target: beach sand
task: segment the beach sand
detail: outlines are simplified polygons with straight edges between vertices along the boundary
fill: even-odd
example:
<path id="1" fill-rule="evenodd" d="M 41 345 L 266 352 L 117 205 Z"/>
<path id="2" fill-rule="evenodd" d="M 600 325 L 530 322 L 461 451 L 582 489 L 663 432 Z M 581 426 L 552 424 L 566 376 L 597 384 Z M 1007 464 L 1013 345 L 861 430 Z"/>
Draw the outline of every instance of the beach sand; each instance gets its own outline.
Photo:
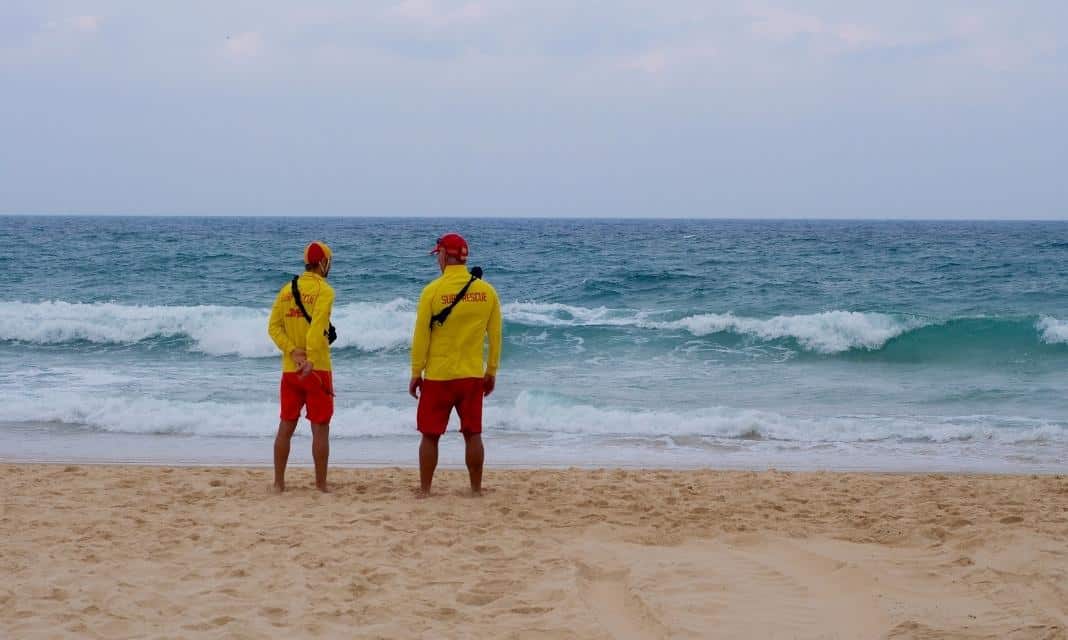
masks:
<path id="1" fill-rule="evenodd" d="M 0 464 L 3 493 L 0 528 L 0 638 L 262 638 L 266 637 L 509 638 L 1068 638 L 1068 477 L 1054 476 L 591 470 L 487 470 L 487 493 L 480 499 L 466 496 L 464 471 L 439 471 L 434 498 L 415 499 L 415 469 L 331 469 L 332 495 L 314 493 L 309 469 L 290 469 L 288 494 L 269 495 L 270 469 Z"/>

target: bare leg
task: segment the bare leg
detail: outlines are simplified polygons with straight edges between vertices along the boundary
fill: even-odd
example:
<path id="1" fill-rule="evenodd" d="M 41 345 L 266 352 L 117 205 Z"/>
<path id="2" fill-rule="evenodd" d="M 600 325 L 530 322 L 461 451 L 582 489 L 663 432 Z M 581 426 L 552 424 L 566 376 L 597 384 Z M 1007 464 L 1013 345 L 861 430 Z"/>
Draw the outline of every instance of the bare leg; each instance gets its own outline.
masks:
<path id="1" fill-rule="evenodd" d="M 422 495 L 429 495 L 434 474 L 438 460 L 438 443 L 440 436 L 423 434 L 419 450 L 420 477 L 421 491 Z"/>
<path id="2" fill-rule="evenodd" d="M 311 425 L 312 437 L 312 453 L 314 462 L 316 481 L 316 487 L 322 492 L 328 492 L 326 483 L 328 459 L 329 455 L 329 423 L 323 424 L 313 424 Z"/>
<path id="3" fill-rule="evenodd" d="M 275 471 L 274 480 L 274 490 L 278 492 L 283 492 L 285 488 L 284 477 L 290 451 L 290 442 L 297 425 L 297 420 L 288 421 L 281 419 L 274 444 L 274 467 Z"/>
<path id="4" fill-rule="evenodd" d="M 484 457 L 484 449 L 480 433 L 470 433 L 464 432 L 463 434 L 465 441 L 465 460 L 469 473 L 471 488 L 473 494 L 477 495 L 481 494 Z"/>

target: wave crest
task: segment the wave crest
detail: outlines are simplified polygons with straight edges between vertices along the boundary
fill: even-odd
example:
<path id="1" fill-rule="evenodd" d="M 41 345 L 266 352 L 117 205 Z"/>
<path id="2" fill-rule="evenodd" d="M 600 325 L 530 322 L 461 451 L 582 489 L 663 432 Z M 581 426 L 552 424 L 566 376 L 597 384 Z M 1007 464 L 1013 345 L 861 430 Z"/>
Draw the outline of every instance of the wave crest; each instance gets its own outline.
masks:
<path id="1" fill-rule="evenodd" d="M 823 354 L 836 354 L 855 350 L 880 351 L 892 340 L 907 334 L 918 338 L 926 331 L 942 330 L 936 342 L 940 344 L 962 339 L 963 327 L 972 332 L 978 324 L 985 334 L 999 341 L 1037 339 L 1046 344 L 1068 344 L 1068 322 L 1044 315 L 1038 319 L 1008 318 L 958 318 L 936 323 L 913 316 L 839 310 L 764 318 L 745 317 L 727 313 L 700 313 L 672 320 L 668 312 L 619 309 L 530 302 L 504 304 L 502 310 L 506 321 L 513 324 L 547 328 L 598 327 L 686 333 L 700 337 L 718 334 L 731 334 L 761 341 L 791 340 L 802 350 Z M 115 345 L 131 345 L 154 339 L 189 339 L 192 350 L 214 356 L 234 355 L 247 358 L 276 357 L 277 351 L 266 334 L 267 309 L 221 306 L 150 306 L 52 301 L 39 303 L 12 302 L 0 307 L 0 340 L 46 345 L 79 342 Z M 383 303 L 352 303 L 335 307 L 332 319 L 340 334 L 335 348 L 374 352 L 403 348 L 409 343 L 415 318 L 415 303 L 402 297 Z"/>
<path id="2" fill-rule="evenodd" d="M 99 344 L 128 345 L 159 338 L 186 338 L 192 341 L 194 350 L 213 356 L 234 355 L 253 358 L 278 356 L 278 351 L 266 333 L 268 310 L 211 305 L 197 306 L 137 306 L 112 303 L 74 303 L 52 301 L 40 303 L 9 303 L 0 308 L 0 340 L 17 341 L 35 344 L 59 344 L 82 341 Z M 340 331 L 336 348 L 354 348 L 364 351 L 379 351 L 405 344 L 410 339 L 415 307 L 407 300 L 399 298 L 387 303 L 354 303 L 334 308 L 333 321 Z"/>
<path id="3" fill-rule="evenodd" d="M 1068 424 L 1036 419 L 999 416 L 788 416 L 773 411 L 715 406 L 683 411 L 599 407 L 541 391 L 523 391 L 509 404 L 490 404 L 485 411 L 486 427 L 502 435 L 510 433 L 543 437 L 672 438 L 681 444 L 692 438 L 737 441 L 771 441 L 809 444 L 887 442 L 950 442 L 993 441 L 1007 444 L 1068 441 Z M 189 401 L 145 396 L 100 394 L 88 390 L 51 393 L 46 403 L 28 393 L 14 398 L 6 409 L 5 420 L 69 425 L 109 432 L 141 434 L 179 434 L 215 437 L 271 437 L 277 422 L 277 404 L 265 401 Z M 412 435 L 414 428 L 414 408 L 365 401 L 345 405 L 343 397 L 331 425 L 331 437 L 346 438 Z"/>
<path id="4" fill-rule="evenodd" d="M 923 324 L 917 321 L 902 320 L 886 314 L 843 311 L 830 311 L 816 314 L 778 316 L 768 319 L 737 317 L 732 314 L 702 314 L 671 322 L 657 323 L 658 328 L 682 328 L 698 336 L 722 332 L 730 332 L 755 337 L 762 340 L 793 339 L 804 349 L 821 353 L 837 353 L 859 348 L 874 350 L 881 348 L 891 339 Z"/>
<path id="5" fill-rule="evenodd" d="M 1068 424 L 1030 418 L 980 415 L 966 416 L 877 416 L 873 415 L 821 416 L 784 415 L 775 411 L 714 406 L 684 411 L 604 408 L 570 400 L 557 394 L 524 390 L 517 397 L 513 406 L 491 416 L 501 427 L 523 432 L 548 432 L 578 435 L 598 435 L 618 437 L 638 437 L 709 438 L 728 440 L 767 440 L 810 444 L 879 442 L 883 441 L 942 442 L 995 441 L 1011 444 L 1040 441 L 1068 441 Z"/>
<path id="6" fill-rule="evenodd" d="M 1042 341 L 1048 344 L 1061 344 L 1068 343 L 1068 321 L 1061 320 L 1050 316 L 1043 316 L 1036 322 L 1036 328 L 1040 333 L 1040 337 Z"/>
<path id="7" fill-rule="evenodd" d="M 504 306 L 505 317 L 511 321 L 537 326 L 629 326 L 646 329 L 683 330 L 699 337 L 719 333 L 732 333 L 764 340 L 794 339 L 802 349 L 823 353 L 837 353 L 859 348 L 873 350 L 883 347 L 889 340 L 925 323 L 914 319 L 902 319 L 886 314 L 835 310 L 815 314 L 783 315 L 763 319 L 713 313 L 692 315 L 676 320 L 658 320 L 663 314 L 609 309 L 605 307 L 587 308 L 555 303 L 513 303 Z"/>

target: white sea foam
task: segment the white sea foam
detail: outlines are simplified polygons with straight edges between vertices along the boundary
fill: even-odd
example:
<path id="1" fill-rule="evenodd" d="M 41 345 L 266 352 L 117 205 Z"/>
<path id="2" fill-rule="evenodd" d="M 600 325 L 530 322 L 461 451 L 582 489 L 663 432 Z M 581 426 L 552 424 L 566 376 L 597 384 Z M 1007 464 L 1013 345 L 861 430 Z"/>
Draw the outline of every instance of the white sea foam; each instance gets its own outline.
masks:
<path id="1" fill-rule="evenodd" d="M 589 308 L 553 303 L 513 303 L 504 306 L 504 314 L 508 320 L 536 326 L 630 326 L 649 329 L 684 330 L 698 337 L 727 332 L 768 340 L 792 338 L 804 349 L 824 353 L 835 353 L 857 348 L 879 349 L 889 340 L 923 324 L 919 321 L 899 319 L 887 314 L 844 311 L 837 310 L 813 314 L 785 315 L 764 319 L 741 317 L 730 314 L 698 314 L 675 320 L 661 320 L 662 314 L 639 311 L 614 310 L 603 307 Z"/>
<path id="2" fill-rule="evenodd" d="M 1068 426 L 1039 420 L 990 416 L 790 416 L 770 411 L 716 407 L 685 411 L 614 409 L 570 402 L 550 394 L 522 392 L 509 404 L 488 404 L 484 418 L 487 428 L 498 434 L 529 434 L 551 439 L 556 437 L 657 439 L 694 437 L 728 440 L 765 440 L 809 444 L 907 440 L 932 442 L 991 441 L 1007 444 L 1030 442 L 1068 442 Z M 47 401 L 33 393 L 12 394 L 5 406 L 5 421 L 78 425 L 110 432 L 141 434 L 178 434 L 224 437 L 270 437 L 277 423 L 277 405 L 273 402 L 229 402 L 172 400 L 142 395 L 103 394 L 89 391 L 59 391 L 47 394 Z M 411 404 L 395 405 L 364 401 L 346 403 L 341 398 L 332 424 L 331 437 L 344 438 L 411 435 L 414 428 L 414 408 Z"/>
<path id="3" fill-rule="evenodd" d="M 136 434 L 176 434 L 223 437 L 264 437 L 273 435 L 277 427 L 278 407 L 276 402 L 232 402 L 171 400 L 139 395 L 61 392 L 49 394 L 47 403 L 23 396 L 13 403 L 5 421 L 52 423 L 90 427 L 101 431 Z M 413 422 L 411 412 L 365 402 L 354 406 L 338 408 L 332 426 L 332 436 L 349 437 L 397 434 L 402 424 Z"/>
<path id="4" fill-rule="evenodd" d="M 274 356 L 278 353 L 266 334 L 267 309 L 220 306 L 135 306 L 110 303 L 83 304 L 57 301 L 38 303 L 11 302 L 0 307 L 0 339 L 46 345 L 80 341 L 121 345 L 161 338 L 186 338 L 193 342 L 191 349 L 210 355 L 234 355 L 253 358 Z M 897 336 L 924 325 L 924 321 L 914 318 L 902 318 L 882 313 L 835 310 L 812 314 L 782 315 L 764 319 L 716 313 L 699 314 L 668 320 L 665 312 L 583 307 L 556 303 L 509 303 L 502 307 L 507 322 L 537 327 L 630 327 L 652 331 L 686 332 L 699 337 L 725 332 L 766 341 L 792 338 L 802 349 L 822 353 L 838 353 L 854 349 L 877 350 Z M 340 337 L 334 348 L 354 348 L 369 352 L 405 347 L 410 339 L 415 316 L 413 301 L 402 298 L 383 303 L 351 303 L 334 307 L 333 319 Z M 1045 316 L 1035 323 L 1043 341 L 1049 343 L 1068 342 L 1068 322 Z"/>
<path id="5" fill-rule="evenodd" d="M 802 348 L 823 353 L 835 353 L 857 348 L 873 350 L 880 348 L 889 340 L 921 324 L 917 322 L 901 320 L 886 314 L 843 311 L 829 311 L 815 314 L 777 316 L 769 319 L 758 319 L 735 316 L 731 314 L 706 314 L 691 316 L 677 321 L 653 323 L 658 328 L 682 328 L 698 336 L 722 332 L 729 332 L 756 337 L 763 340 L 794 338 Z"/>
<path id="6" fill-rule="evenodd" d="M 810 443 L 835 442 L 861 442 L 901 439 L 941 442 L 976 440 L 994 440 L 1010 443 L 1054 439 L 1068 441 L 1068 425 L 1051 424 L 1047 421 L 1024 418 L 991 416 L 807 416 L 785 415 L 773 411 L 715 406 L 686 411 L 610 409 L 562 400 L 552 394 L 521 392 L 511 407 L 506 407 L 494 416 L 503 427 L 523 432 L 545 432 L 627 437 L 693 436 L 732 439 L 769 440 Z"/>
<path id="7" fill-rule="evenodd" d="M 1068 321 L 1061 320 L 1050 316 L 1043 316 L 1036 322 L 1036 328 L 1040 333 L 1041 340 L 1048 344 L 1068 343 Z"/>
<path id="8" fill-rule="evenodd" d="M 637 326 L 649 316 L 648 312 L 612 309 L 604 307 L 589 308 L 558 303 L 515 302 L 502 305 L 502 313 L 508 321 L 531 326 L 560 327 L 581 326 Z"/>
<path id="9" fill-rule="evenodd" d="M 84 304 L 56 301 L 39 303 L 12 302 L 0 307 L 0 340 L 13 340 L 37 344 L 58 344 L 81 341 L 103 344 L 132 344 L 154 338 L 189 338 L 193 343 L 193 349 L 211 355 L 236 355 L 244 357 L 275 357 L 278 352 L 266 333 L 268 311 L 264 309 L 207 305 L 201 306 L 134 306 L 111 303 Z M 338 329 L 339 337 L 336 348 L 354 347 L 364 351 L 378 351 L 406 344 L 410 337 L 414 318 L 413 305 L 405 299 L 397 299 L 387 303 L 354 303 L 335 307 L 332 320 Z"/>

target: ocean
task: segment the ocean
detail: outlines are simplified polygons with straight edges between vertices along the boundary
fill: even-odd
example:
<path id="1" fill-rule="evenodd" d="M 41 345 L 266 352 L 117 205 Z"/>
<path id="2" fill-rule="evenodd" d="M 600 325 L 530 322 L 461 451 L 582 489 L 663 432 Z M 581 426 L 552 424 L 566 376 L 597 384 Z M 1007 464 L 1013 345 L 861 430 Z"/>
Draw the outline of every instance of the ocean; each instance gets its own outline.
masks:
<path id="1" fill-rule="evenodd" d="M 269 464 L 277 421 L 278 353 L 265 332 L 268 309 L 279 288 L 301 269 L 301 248 L 312 239 L 325 240 L 336 253 L 330 279 L 336 290 L 334 359 L 337 409 L 331 430 L 334 465 L 414 465 L 416 461 L 415 402 L 407 395 L 408 351 L 418 292 L 438 271 L 428 252 L 439 234 L 459 231 L 503 301 L 505 340 L 497 390 L 485 405 L 487 464 L 515 466 L 603 466 L 1055 472 L 1068 467 L 1068 222 L 1007 222 L 274 218 L 39 217 L 0 217 L 0 262 L 6 281 L 0 312 L 0 459 L 198 464 Z M 462 439 L 446 435 L 441 455 L 445 465 L 462 465 Z M 306 421 L 292 447 L 295 464 L 310 461 Z"/>

